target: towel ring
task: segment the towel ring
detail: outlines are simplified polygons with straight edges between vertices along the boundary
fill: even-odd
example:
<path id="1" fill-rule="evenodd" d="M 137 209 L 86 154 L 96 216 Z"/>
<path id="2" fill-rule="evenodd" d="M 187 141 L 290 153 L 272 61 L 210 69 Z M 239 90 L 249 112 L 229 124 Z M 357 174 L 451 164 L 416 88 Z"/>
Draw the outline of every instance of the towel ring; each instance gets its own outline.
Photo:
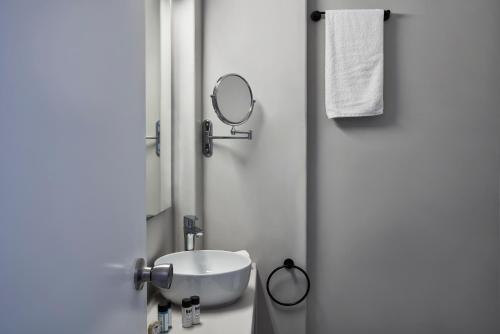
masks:
<path id="1" fill-rule="evenodd" d="M 295 265 L 293 259 L 287 258 L 282 266 L 275 268 L 270 274 L 267 279 L 266 288 L 268 294 L 271 299 L 276 303 L 283 306 L 293 306 L 298 304 L 302 302 L 307 296 L 309 292 L 310 288 L 310 280 L 308 275 L 305 270 Z M 272 294 L 269 287 L 270 279 L 275 273 L 284 268 L 288 270 L 295 269 L 299 270 L 305 277 L 307 281 L 307 287 L 306 291 L 302 297 L 296 301 L 290 303 L 282 302 L 275 298 Z"/>

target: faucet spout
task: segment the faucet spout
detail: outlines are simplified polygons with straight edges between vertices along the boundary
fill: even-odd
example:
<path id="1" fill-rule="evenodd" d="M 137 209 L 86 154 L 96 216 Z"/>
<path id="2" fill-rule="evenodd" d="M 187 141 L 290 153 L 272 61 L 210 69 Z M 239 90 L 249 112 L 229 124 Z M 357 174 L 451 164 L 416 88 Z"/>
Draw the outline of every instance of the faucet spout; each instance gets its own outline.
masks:
<path id="1" fill-rule="evenodd" d="M 195 249 L 195 239 L 203 236 L 203 229 L 196 226 L 197 217 L 193 215 L 185 215 L 184 218 L 184 251 L 191 251 Z"/>

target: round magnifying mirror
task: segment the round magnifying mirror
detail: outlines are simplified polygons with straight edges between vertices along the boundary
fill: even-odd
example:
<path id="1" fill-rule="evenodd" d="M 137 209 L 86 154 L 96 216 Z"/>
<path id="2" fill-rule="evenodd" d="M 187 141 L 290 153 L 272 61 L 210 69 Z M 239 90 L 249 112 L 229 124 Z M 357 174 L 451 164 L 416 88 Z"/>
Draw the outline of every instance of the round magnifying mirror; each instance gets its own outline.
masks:
<path id="1" fill-rule="evenodd" d="M 213 107 L 220 120 L 226 124 L 233 126 L 241 125 L 247 121 L 251 115 L 253 111 L 255 101 L 254 101 L 251 88 L 247 81 L 240 75 L 232 73 L 233 74 L 227 74 L 218 79 L 213 91 L 212 100 Z"/>

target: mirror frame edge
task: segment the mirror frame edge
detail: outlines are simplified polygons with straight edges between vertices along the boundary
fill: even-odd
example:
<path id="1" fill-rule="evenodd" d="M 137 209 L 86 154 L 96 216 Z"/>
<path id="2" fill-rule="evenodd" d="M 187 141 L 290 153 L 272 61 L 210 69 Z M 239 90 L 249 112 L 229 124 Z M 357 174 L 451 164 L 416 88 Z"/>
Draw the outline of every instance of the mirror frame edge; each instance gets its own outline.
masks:
<path id="1" fill-rule="evenodd" d="M 242 76 L 236 73 L 229 73 L 220 77 L 217 81 L 215 85 L 212 93 L 210 96 L 212 101 L 212 105 L 215 112 L 219 119 L 224 123 L 233 127 L 241 125 L 247 122 L 252 115 L 255 103 L 256 102 L 253 96 L 253 92 L 247 80 Z M 231 76 L 235 76 L 239 78 L 244 82 L 248 89 L 250 94 L 250 106 L 248 111 L 245 117 L 241 121 L 237 122 L 233 122 L 224 116 L 221 111 L 217 102 L 217 93 L 221 84 L 223 80 Z"/>

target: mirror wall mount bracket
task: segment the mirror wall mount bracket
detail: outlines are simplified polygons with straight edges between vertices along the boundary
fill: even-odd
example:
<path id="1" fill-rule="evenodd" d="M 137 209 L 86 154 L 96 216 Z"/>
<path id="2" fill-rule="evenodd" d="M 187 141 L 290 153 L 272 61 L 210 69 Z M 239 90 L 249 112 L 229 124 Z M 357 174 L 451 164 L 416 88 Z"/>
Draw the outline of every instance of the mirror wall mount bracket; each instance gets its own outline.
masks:
<path id="1" fill-rule="evenodd" d="M 231 130 L 231 136 L 213 136 L 213 123 L 209 120 L 204 120 L 202 123 L 202 149 L 204 157 L 211 157 L 213 154 L 213 140 L 222 139 L 241 139 L 252 140 L 253 136 L 252 130 L 246 131 L 239 131 L 233 126 Z"/>
<path id="2" fill-rule="evenodd" d="M 155 152 L 158 157 L 160 157 L 160 121 L 158 120 L 155 124 L 155 136 L 146 136 L 145 139 L 148 140 L 155 140 Z"/>

